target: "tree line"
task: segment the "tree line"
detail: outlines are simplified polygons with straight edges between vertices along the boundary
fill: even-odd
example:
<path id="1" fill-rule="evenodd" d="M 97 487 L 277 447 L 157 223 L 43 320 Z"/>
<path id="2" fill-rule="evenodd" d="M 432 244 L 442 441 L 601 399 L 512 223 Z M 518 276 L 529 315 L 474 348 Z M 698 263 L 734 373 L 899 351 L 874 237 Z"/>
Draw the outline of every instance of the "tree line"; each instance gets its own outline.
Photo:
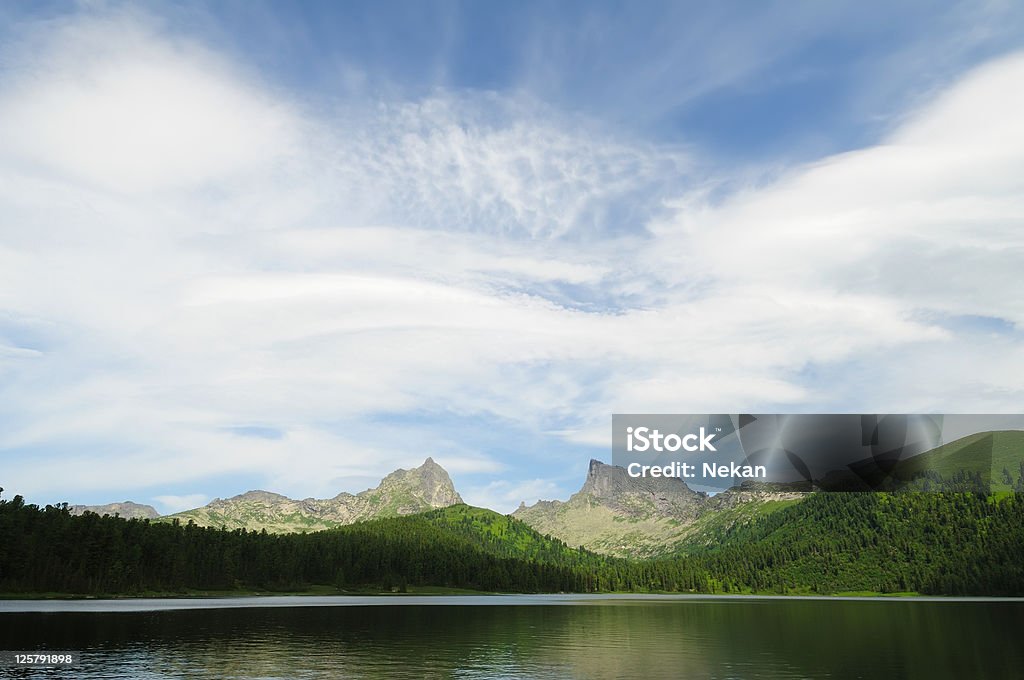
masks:
<path id="1" fill-rule="evenodd" d="M 130 594 L 244 590 L 296 591 L 324 584 L 343 590 L 379 589 L 401 591 L 414 586 L 442 586 L 497 592 L 768 592 L 913 591 L 930 594 L 1023 595 L 1024 583 L 1024 501 L 1020 495 L 991 496 L 966 493 L 818 493 L 797 504 L 724 530 L 718 541 L 700 553 L 643 561 L 604 557 L 538 534 L 518 520 L 464 505 L 412 516 L 375 520 L 315 533 L 284 534 L 210 528 L 187 524 L 70 513 L 66 505 L 40 507 L 24 503 L 20 496 L 0 501 L 0 593 Z"/>

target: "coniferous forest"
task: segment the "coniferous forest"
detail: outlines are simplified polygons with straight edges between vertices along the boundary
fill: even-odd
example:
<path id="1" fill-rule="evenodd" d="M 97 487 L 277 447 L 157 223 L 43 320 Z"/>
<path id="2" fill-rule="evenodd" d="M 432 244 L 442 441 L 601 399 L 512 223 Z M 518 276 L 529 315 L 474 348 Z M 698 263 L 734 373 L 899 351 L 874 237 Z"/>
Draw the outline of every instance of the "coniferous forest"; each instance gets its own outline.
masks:
<path id="1" fill-rule="evenodd" d="M 817 493 L 799 503 L 724 530 L 714 543 L 673 557 L 642 561 L 603 557 L 541 535 L 517 520 L 488 510 L 460 505 L 411 516 L 374 520 L 316 533 L 285 534 L 206 528 L 195 525 L 84 514 L 74 517 L 65 506 L 27 506 L 19 496 L 0 501 L 0 592 L 10 594 L 130 595 L 208 591 L 301 591 L 315 585 L 333 587 L 337 592 L 375 590 L 404 592 L 424 585 L 498 592 L 754 592 L 767 593 L 914 592 L 939 595 L 1024 595 L 1024 496 L 1010 493 L 998 497 L 975 493 Z"/>

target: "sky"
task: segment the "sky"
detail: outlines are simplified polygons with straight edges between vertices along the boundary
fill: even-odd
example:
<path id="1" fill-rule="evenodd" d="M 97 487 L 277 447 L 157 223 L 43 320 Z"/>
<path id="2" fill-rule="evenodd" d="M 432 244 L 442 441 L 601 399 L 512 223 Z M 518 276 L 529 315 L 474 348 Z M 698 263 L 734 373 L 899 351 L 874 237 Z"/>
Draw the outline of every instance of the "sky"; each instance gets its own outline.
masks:
<path id="1" fill-rule="evenodd" d="M 505 512 L 538 499 L 565 499 L 582 484 L 590 458 L 610 460 L 611 413 L 1020 413 L 1024 390 L 1024 5 L 1014 2 L 718 2 L 714 3 L 250 2 L 202 3 L 25 2 L 0 5 L 0 486 L 33 502 L 101 503 L 131 499 L 169 513 L 260 487 L 299 499 L 373 487 L 385 473 L 433 458 L 446 468 L 466 501 Z"/>

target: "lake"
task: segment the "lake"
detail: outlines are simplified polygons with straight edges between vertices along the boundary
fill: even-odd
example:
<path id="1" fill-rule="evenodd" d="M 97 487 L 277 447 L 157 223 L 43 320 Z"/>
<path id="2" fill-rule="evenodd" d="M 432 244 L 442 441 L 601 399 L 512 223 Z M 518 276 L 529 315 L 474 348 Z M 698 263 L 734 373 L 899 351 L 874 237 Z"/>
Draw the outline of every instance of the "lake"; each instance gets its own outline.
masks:
<path id="1" fill-rule="evenodd" d="M 920 678 L 1019 677 L 1024 667 L 1024 605 L 1021 601 L 973 600 L 542 595 L 538 596 L 451 596 L 313 597 L 90 601 L 0 601 L 0 650 L 74 650 L 82 652 L 82 663 L 73 669 L 0 669 L 0 677 L 249 679 L 394 678 Z"/>

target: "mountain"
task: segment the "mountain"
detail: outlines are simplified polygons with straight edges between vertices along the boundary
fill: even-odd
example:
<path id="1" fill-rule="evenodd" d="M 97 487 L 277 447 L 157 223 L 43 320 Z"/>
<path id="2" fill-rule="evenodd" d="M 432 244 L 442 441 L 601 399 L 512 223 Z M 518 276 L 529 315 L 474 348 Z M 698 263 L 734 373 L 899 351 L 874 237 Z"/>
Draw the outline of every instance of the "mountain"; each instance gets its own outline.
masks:
<path id="1" fill-rule="evenodd" d="M 695 555 L 718 548 L 724 537 L 815 494 L 751 481 L 712 496 L 692 490 L 679 478 L 632 478 L 624 469 L 592 460 L 583 487 L 567 501 L 540 501 L 532 506 L 521 505 L 512 516 L 537 532 L 573 547 L 608 556 L 645 559 L 680 554 Z M 217 499 L 203 507 L 158 519 L 164 521 L 194 522 L 201 526 L 254 529 L 277 533 L 308 532 L 339 527 L 371 519 L 406 516 L 459 505 L 463 502 L 445 470 L 429 458 L 419 468 L 391 472 L 377 487 L 357 494 L 341 493 L 333 498 L 296 500 L 266 491 L 252 491 L 227 499 Z M 892 472 L 896 477 L 911 480 L 913 489 L 958 491 L 974 489 L 974 479 L 993 492 L 1024 491 L 1024 431 L 999 431 L 973 434 L 901 462 Z M 519 542 L 516 525 L 503 525 L 462 510 L 445 516 L 452 530 L 471 526 L 484 537 L 504 536 Z M 157 512 L 148 506 L 126 503 L 103 506 L 73 506 L 72 512 L 90 511 L 124 517 L 157 518 Z"/>
<path id="2" fill-rule="evenodd" d="M 377 487 L 357 494 L 341 493 L 333 498 L 294 500 L 282 495 L 260 490 L 252 491 L 227 499 L 216 499 L 204 507 L 167 516 L 164 520 L 192 521 L 202 526 L 266 530 L 273 533 L 287 533 L 328 529 L 370 519 L 408 515 L 462 503 L 447 472 L 430 457 L 421 466 L 408 470 L 400 469 L 386 476 Z"/>
<path id="3" fill-rule="evenodd" d="M 126 519 L 155 519 L 161 516 L 151 505 L 139 504 L 129 501 L 118 503 L 112 503 L 104 505 L 78 505 L 68 506 L 72 515 L 80 515 L 86 512 L 92 512 L 101 515 L 119 516 Z"/>
<path id="4" fill-rule="evenodd" d="M 716 546 L 727 532 L 807 499 L 812 493 L 751 481 L 712 496 L 693 491 L 679 478 L 631 478 L 624 469 L 592 460 L 584 486 L 567 501 L 540 501 L 532 506 L 521 505 L 513 515 L 540 532 L 598 553 L 620 557 L 647 558 L 679 553 L 695 554 Z M 970 435 L 900 462 L 893 471 L 895 478 L 911 482 L 907 490 L 960 491 L 977 488 L 992 493 L 1024 492 L 1024 431 L 993 431 Z"/>
<path id="5" fill-rule="evenodd" d="M 255 524 L 296 511 L 306 522 L 324 522 L 302 504 L 323 508 L 338 500 L 391 514 L 322 531 L 279 534 L 208 529 L 181 522 L 131 520 L 115 516 L 74 516 L 64 504 L 42 508 L 26 504 L 20 495 L 0 505 L 0 593 L 134 594 L 227 591 L 384 591 L 449 588 L 520 592 L 705 592 L 802 594 L 915 592 L 929 595 L 1023 595 L 1024 585 L 1024 492 L 899 492 L 799 493 L 764 484 L 748 484 L 710 497 L 694 491 L 680 481 L 632 479 L 620 469 L 593 461 L 582 489 L 565 503 L 541 503 L 518 511 L 563 532 L 579 531 L 572 519 L 591 517 L 596 538 L 651 553 L 655 559 L 625 560 L 577 548 L 511 517 L 459 503 L 407 515 L 414 505 L 458 499 L 445 474 L 428 461 L 420 468 L 392 473 L 375 489 L 322 501 L 296 501 L 262 491 L 242 495 L 250 505 L 240 519 Z M 992 459 L 1007 468 L 1008 485 L 1024 490 L 1024 481 L 1008 469 L 1024 450 L 995 434 L 937 448 L 926 470 L 955 481 L 972 461 Z M 630 535 L 653 527 L 663 534 Z"/>
<path id="6" fill-rule="evenodd" d="M 802 498 L 805 494 L 749 485 L 711 496 L 691 489 L 680 478 L 631 478 L 624 468 L 591 460 L 586 479 L 581 489 L 567 501 L 540 501 L 532 506 L 521 505 L 512 515 L 541 533 L 553 536 L 572 546 L 611 556 L 647 558 L 676 552 L 697 530 L 727 527 L 734 522 L 773 510 Z"/>

